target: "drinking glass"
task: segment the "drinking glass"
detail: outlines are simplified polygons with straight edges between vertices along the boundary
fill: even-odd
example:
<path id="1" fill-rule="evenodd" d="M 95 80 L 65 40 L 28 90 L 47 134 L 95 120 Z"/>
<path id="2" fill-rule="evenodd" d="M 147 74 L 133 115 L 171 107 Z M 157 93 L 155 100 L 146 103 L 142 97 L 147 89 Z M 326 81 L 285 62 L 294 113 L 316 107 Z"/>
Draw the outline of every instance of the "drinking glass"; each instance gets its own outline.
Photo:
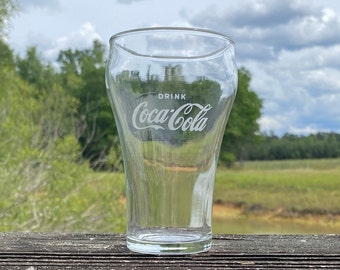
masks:
<path id="1" fill-rule="evenodd" d="M 154 254 L 184 254 L 197 253 L 209 250 L 212 243 L 211 219 L 215 173 L 221 144 L 229 114 L 235 97 L 237 85 L 237 70 L 234 54 L 234 42 L 227 36 L 207 30 L 192 28 L 161 28 L 136 29 L 118 33 L 110 38 L 110 49 L 106 69 L 106 84 L 116 123 L 122 149 L 126 182 L 127 234 L 127 248 L 136 252 Z"/>

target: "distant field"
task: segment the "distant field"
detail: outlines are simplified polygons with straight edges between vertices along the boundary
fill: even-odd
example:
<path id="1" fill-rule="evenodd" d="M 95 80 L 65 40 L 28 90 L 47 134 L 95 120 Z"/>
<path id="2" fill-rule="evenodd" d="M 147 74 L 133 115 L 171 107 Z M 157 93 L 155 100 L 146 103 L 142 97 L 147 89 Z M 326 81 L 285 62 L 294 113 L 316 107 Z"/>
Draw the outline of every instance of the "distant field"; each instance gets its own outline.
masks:
<path id="1" fill-rule="evenodd" d="M 274 210 L 281 209 L 284 214 L 340 214 L 340 159 L 322 159 L 320 160 L 294 160 L 272 161 L 258 161 L 244 162 L 242 165 L 238 164 L 232 169 L 228 169 L 219 167 L 217 170 L 214 192 L 214 201 L 224 204 L 230 204 L 236 206 L 241 206 L 245 211 Z M 113 189 L 122 190 L 124 183 L 121 174 L 99 173 L 93 173 L 96 178 L 101 175 L 99 183 L 105 187 L 113 185 Z"/>
<path id="2" fill-rule="evenodd" d="M 339 223 L 340 207 L 340 159 L 330 159 L 328 160 L 297 160 L 275 161 L 246 162 L 241 165 L 239 164 L 232 169 L 218 168 L 215 182 L 214 197 L 215 202 L 213 224 L 214 233 L 335 233 L 339 233 L 340 227 Z M 96 184 L 96 192 L 107 193 L 106 199 L 114 189 L 124 197 L 124 179 L 122 174 L 106 173 L 94 173 L 92 178 L 100 180 Z M 121 225 L 125 220 L 124 210 L 120 215 Z M 121 226 L 119 231 L 125 231 Z"/>
<path id="3" fill-rule="evenodd" d="M 340 214 L 340 159 L 332 159 L 328 160 L 310 160 L 247 162 L 236 166 L 232 169 L 218 168 L 215 182 L 214 199 L 219 211 L 214 213 L 222 216 L 226 213 L 232 213 L 227 209 L 234 208 L 243 218 L 248 214 L 255 213 L 256 216 L 264 216 L 273 211 L 280 217 L 296 217 L 306 215 L 312 215 L 339 218 Z M 125 231 L 125 190 L 124 177 L 122 173 L 91 172 L 83 179 L 71 183 L 71 178 L 43 188 L 38 192 L 32 192 L 27 199 L 6 208 L 6 203 L 10 205 L 11 201 L 0 200 L 0 231 L 84 231 L 121 232 Z M 225 219 L 218 218 L 222 228 L 219 232 L 231 232 L 225 228 Z"/>
<path id="4" fill-rule="evenodd" d="M 272 170 L 295 169 L 300 169 L 323 170 L 340 170 L 340 159 L 302 159 L 298 160 L 284 160 L 262 161 L 248 161 L 241 163 L 237 163 L 234 169 L 251 170 Z"/>
<path id="5" fill-rule="evenodd" d="M 340 159 L 324 159 L 322 160 L 300 160 L 245 162 L 241 165 L 237 165 L 234 169 L 219 169 L 216 176 L 214 200 L 223 203 L 241 206 L 247 211 L 262 211 L 279 209 L 285 214 L 340 214 Z"/>

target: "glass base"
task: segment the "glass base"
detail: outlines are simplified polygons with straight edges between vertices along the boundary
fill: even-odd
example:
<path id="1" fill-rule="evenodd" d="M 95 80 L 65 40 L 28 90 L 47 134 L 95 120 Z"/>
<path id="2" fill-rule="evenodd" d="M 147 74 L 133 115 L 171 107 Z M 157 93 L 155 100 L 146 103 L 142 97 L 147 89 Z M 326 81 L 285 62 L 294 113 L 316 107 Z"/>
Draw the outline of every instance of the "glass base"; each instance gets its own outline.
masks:
<path id="1" fill-rule="evenodd" d="M 187 231 L 179 230 L 173 231 L 166 229 L 160 230 L 151 230 L 139 232 L 138 235 L 134 234 L 135 235 L 128 234 L 127 239 L 127 246 L 130 250 L 135 252 L 148 254 L 167 255 L 179 255 L 192 254 L 204 252 L 208 251 L 211 247 L 212 237 L 211 233 L 205 234 L 203 236 L 202 232 L 192 231 Z"/>

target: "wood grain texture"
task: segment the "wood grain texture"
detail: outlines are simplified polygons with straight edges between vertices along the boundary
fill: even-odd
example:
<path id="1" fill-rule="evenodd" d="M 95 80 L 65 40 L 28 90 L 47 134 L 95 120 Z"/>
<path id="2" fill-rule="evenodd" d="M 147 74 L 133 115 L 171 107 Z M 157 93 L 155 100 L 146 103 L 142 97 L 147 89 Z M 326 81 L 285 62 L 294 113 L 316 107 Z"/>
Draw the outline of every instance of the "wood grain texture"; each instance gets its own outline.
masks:
<path id="1" fill-rule="evenodd" d="M 0 269 L 22 269 L 29 270 L 52 269 L 167 269 L 279 269 L 287 268 L 298 269 L 306 268 L 311 269 L 340 269 L 340 235 L 215 235 L 213 239 L 213 248 L 208 252 L 194 255 L 174 256 L 159 256 L 138 254 L 129 251 L 125 245 L 125 236 L 120 234 L 88 234 L 78 233 L 74 234 L 68 233 L 49 234 L 41 233 L 0 233 Z"/>

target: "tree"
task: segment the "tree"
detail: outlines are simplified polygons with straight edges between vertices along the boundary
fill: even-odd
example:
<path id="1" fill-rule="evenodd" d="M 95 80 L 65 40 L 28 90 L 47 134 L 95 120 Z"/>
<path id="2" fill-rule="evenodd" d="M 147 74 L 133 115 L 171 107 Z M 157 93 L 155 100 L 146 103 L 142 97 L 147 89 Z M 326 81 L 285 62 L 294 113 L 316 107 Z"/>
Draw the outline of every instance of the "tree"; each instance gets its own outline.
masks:
<path id="1" fill-rule="evenodd" d="M 13 69 L 15 65 L 14 60 L 13 52 L 12 51 L 5 42 L 3 42 L 0 38 L 0 68 L 6 68 Z"/>
<path id="2" fill-rule="evenodd" d="M 79 141 L 83 147 L 83 156 L 91 161 L 92 166 L 99 169 L 103 165 L 102 161 L 111 150 L 116 147 L 113 142 L 117 136 L 117 132 L 106 90 L 105 82 L 104 78 L 105 70 L 104 54 L 105 50 L 104 45 L 98 41 L 94 41 L 92 49 L 81 50 L 69 50 L 61 51 L 58 58 L 58 61 L 61 67 L 61 74 L 64 87 L 75 97 L 79 100 L 79 105 L 77 110 L 78 126 L 78 133 Z"/>
<path id="3" fill-rule="evenodd" d="M 281 137 L 278 137 L 272 134 L 270 135 L 263 135 L 263 141 L 252 146 L 249 150 L 249 160 L 271 160 L 294 159 L 331 158 L 336 158 L 340 157 L 340 134 L 332 133 L 319 133 L 315 134 L 311 134 L 306 136 L 301 136 L 290 134 L 285 134 Z"/>
<path id="4" fill-rule="evenodd" d="M 75 117 L 79 104 L 78 99 L 73 96 L 61 84 L 60 76 L 50 65 L 43 62 L 35 48 L 29 48 L 24 58 L 15 57 L 11 49 L 2 40 L 2 32 L 4 23 L 8 18 L 14 1 L 0 0 L 0 221 L 0 231 L 41 231 L 110 230 L 122 231 L 123 222 L 121 217 L 123 208 L 119 200 L 120 192 L 108 192 L 111 181 L 105 186 L 94 183 L 103 180 L 92 174 L 87 162 L 81 157 L 81 148 L 74 131 L 77 121 Z"/>
<path id="5" fill-rule="evenodd" d="M 49 231 L 56 230 L 61 231 L 90 230 L 122 230 L 122 221 L 120 217 L 123 208 L 118 200 L 121 195 L 117 192 L 107 192 L 109 184 L 104 187 L 95 182 L 100 180 L 97 175 L 93 175 L 86 161 L 81 158 L 81 148 L 74 133 L 75 120 L 74 115 L 78 105 L 77 100 L 66 92 L 56 80 L 48 89 L 38 89 L 36 85 L 23 80 L 17 73 L 16 69 L 0 68 L 0 221 L 0 231 Z"/>
<path id="6" fill-rule="evenodd" d="M 29 47 L 26 51 L 26 55 L 22 58 L 18 56 L 16 58 L 16 65 L 18 73 L 22 79 L 30 84 L 35 86 L 40 92 L 47 92 L 51 90 L 55 84 L 60 84 L 59 77 L 60 77 L 57 73 L 49 63 L 44 63 L 43 59 L 38 53 L 36 47 Z"/>
<path id="7" fill-rule="evenodd" d="M 8 68 L 12 69 L 14 66 L 14 59 L 13 52 L 3 40 L 5 35 L 4 31 L 7 23 L 11 15 L 16 11 L 17 7 L 15 2 L 11 0 L 1 0 L 0 3 L 0 68 Z"/>
<path id="8" fill-rule="evenodd" d="M 221 150 L 221 159 L 227 162 L 229 161 L 231 152 L 240 160 L 247 158 L 247 145 L 255 141 L 260 137 L 256 134 L 259 132 L 259 125 L 257 121 L 261 115 L 262 101 L 255 92 L 250 89 L 251 73 L 244 68 L 238 69 L 238 88 L 235 100 L 224 135 Z"/>
<path id="9" fill-rule="evenodd" d="M 66 89 L 61 86 L 61 82 L 59 74 L 55 71 L 49 63 L 44 63 L 43 59 L 40 57 L 35 47 L 31 47 L 27 49 L 25 57 L 22 58 L 18 56 L 16 58 L 16 70 L 21 79 L 30 85 L 31 89 L 31 95 L 44 107 L 42 115 L 36 116 L 39 118 L 34 120 L 39 120 L 42 132 L 44 132 L 43 138 L 47 138 L 55 140 L 60 137 L 70 134 L 75 134 L 75 114 L 79 101 L 71 95 Z"/>
<path id="10" fill-rule="evenodd" d="M 7 23 L 12 14 L 17 10 L 17 6 L 15 1 L 13 0 L 1 0 L 0 3 L 0 39 L 3 38 L 4 34 L 4 31 Z"/>

